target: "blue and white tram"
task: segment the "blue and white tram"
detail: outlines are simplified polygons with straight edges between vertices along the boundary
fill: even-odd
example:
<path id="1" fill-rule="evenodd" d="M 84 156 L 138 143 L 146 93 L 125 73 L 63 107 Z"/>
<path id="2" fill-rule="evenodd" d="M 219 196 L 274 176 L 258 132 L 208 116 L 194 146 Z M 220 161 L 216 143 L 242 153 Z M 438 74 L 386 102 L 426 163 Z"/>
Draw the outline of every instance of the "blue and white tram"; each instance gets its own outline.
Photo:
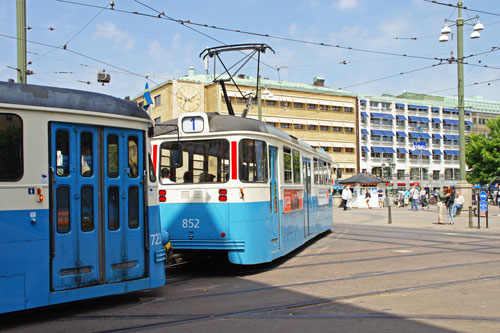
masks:
<path id="1" fill-rule="evenodd" d="M 155 126 L 155 137 L 153 141 L 153 162 L 160 178 L 159 195 L 162 230 L 169 233 L 172 247 L 176 250 L 227 250 L 229 262 L 237 264 L 255 264 L 269 262 L 286 254 L 332 227 L 331 159 L 324 151 L 316 149 L 272 126 L 256 120 L 213 113 L 186 113 L 175 119 Z M 173 162 L 182 155 L 182 163 Z"/>
<path id="2" fill-rule="evenodd" d="M 156 176 L 152 170 L 148 132 L 152 125 L 150 117 L 133 103 L 101 94 L 49 87 L 0 82 L 0 313 L 152 288 L 163 285 L 165 280 L 164 262 L 166 253 L 162 246 L 158 207 Z"/>

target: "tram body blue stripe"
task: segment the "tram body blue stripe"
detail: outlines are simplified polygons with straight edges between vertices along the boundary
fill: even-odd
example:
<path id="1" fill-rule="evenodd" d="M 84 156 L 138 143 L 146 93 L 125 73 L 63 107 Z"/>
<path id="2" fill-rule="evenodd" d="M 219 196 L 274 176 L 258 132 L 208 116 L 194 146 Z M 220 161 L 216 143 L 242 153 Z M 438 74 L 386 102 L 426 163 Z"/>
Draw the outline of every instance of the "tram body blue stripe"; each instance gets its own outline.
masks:
<path id="1" fill-rule="evenodd" d="M 227 250 L 229 259 L 232 263 L 241 264 L 253 264 L 271 261 L 292 251 L 314 237 L 332 227 L 332 200 L 331 195 L 327 205 L 317 206 L 317 197 L 310 197 L 309 203 L 310 221 L 309 235 L 304 236 L 304 217 L 306 209 L 299 210 L 287 213 L 280 212 L 280 225 L 275 227 L 271 225 L 269 201 L 242 203 L 176 203 L 160 204 L 162 230 L 167 231 L 170 236 L 172 247 L 177 250 L 201 250 Z M 273 243 L 273 238 L 279 243 L 279 247 L 275 250 Z M 284 202 L 280 201 L 281 208 Z"/>
<path id="2" fill-rule="evenodd" d="M 149 256 L 149 277 L 135 280 L 105 284 L 54 292 L 50 292 L 50 285 L 49 214 L 49 210 L 14 210 L 0 212 L 0 266 L 0 313 L 15 311 L 78 300 L 117 294 L 153 288 L 163 286 L 165 279 L 163 261 L 156 262 L 155 257 L 157 252 L 161 249 L 161 245 L 151 245 Z M 159 210 L 157 206 L 149 206 L 148 210 L 149 230 L 150 234 L 160 233 L 159 227 L 156 222 L 159 218 Z M 36 213 L 36 222 L 31 224 L 31 216 Z"/>

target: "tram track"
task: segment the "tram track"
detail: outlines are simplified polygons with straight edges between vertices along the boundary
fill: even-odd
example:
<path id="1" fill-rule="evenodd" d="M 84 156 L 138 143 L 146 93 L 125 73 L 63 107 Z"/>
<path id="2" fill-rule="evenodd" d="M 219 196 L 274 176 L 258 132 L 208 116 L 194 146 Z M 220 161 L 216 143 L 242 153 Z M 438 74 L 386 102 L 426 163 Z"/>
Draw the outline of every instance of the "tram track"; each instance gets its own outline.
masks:
<path id="1" fill-rule="evenodd" d="M 294 310 L 314 307 L 316 308 L 338 302 L 347 301 L 359 298 L 374 297 L 390 294 L 403 293 L 421 290 L 429 290 L 465 284 L 500 280 L 500 275 L 492 275 L 492 276 L 435 283 L 426 284 L 415 286 L 388 289 L 372 292 L 359 293 L 350 295 L 291 303 L 272 306 L 256 307 L 250 309 L 217 313 L 210 313 L 199 315 L 194 315 L 190 317 L 165 321 L 162 322 L 132 326 L 109 330 L 103 330 L 99 332 L 116 332 L 141 331 L 161 328 L 203 321 L 209 321 L 224 318 L 247 318 L 251 319 L 262 318 L 272 318 L 277 316 L 282 319 L 295 317 L 293 314 L 281 315 L 271 314 L 273 315 L 260 314 L 266 312 L 285 310 Z M 411 319 L 460 320 L 491 321 L 496 322 L 500 321 L 500 317 L 472 316 L 434 316 L 430 315 L 416 316 L 403 316 L 386 314 L 376 315 L 371 314 L 339 315 L 334 314 L 330 318 L 344 318 L 348 319 L 357 318 L 373 318 L 380 317 L 395 318 L 413 320 Z M 133 318 L 140 319 L 171 319 L 173 315 L 157 315 L 153 317 L 137 315 Z M 91 319 L 102 319 L 98 316 L 90 317 L 66 318 L 70 320 Z M 108 316 L 105 318 L 116 320 L 123 319 L 122 315 Z M 303 318 L 321 318 L 321 315 L 299 315 Z M 181 316 L 174 316 L 178 318 Z"/>

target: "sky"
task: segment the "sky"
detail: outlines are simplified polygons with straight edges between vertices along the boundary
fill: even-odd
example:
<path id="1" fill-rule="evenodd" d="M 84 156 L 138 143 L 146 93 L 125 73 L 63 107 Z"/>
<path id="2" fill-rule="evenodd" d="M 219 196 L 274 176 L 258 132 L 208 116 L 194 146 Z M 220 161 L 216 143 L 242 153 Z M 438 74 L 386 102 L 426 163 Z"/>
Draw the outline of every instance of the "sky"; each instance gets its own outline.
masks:
<path id="1" fill-rule="evenodd" d="M 205 72 L 205 65 L 199 55 L 205 48 L 231 44 L 252 43 L 266 43 L 275 51 L 262 54 L 261 76 L 269 79 L 312 83 L 315 76 L 324 77 L 326 86 L 364 95 L 400 94 L 404 92 L 425 93 L 446 96 L 457 96 L 457 65 L 447 62 L 452 53 L 456 56 L 456 27 L 450 22 L 454 40 L 443 44 L 438 41 L 445 19 L 456 20 L 458 14 L 455 8 L 420 0 L 286 0 L 206 1 L 114 0 L 114 10 L 110 10 L 110 0 L 26 0 L 27 13 L 28 67 L 35 74 L 28 76 L 28 83 L 93 91 L 120 97 L 142 94 L 146 81 L 151 87 L 171 79 L 184 76 L 191 65 L 199 74 Z M 471 40 L 472 25 L 464 26 L 464 55 L 469 56 L 464 67 L 466 97 L 481 96 L 486 100 L 500 101 L 500 51 L 494 48 L 500 46 L 500 0 L 464 0 L 463 17 L 473 24 L 479 19 L 485 26 L 480 39 Z M 0 0 L 0 80 L 17 79 L 16 0 Z M 241 53 L 223 54 L 224 63 L 230 66 L 243 57 Z M 103 70 L 111 75 L 111 82 L 103 86 L 96 81 L 97 73 Z M 239 73 L 256 76 L 256 61 L 250 61 Z M 458 0 L 441 0 L 447 4 L 456 4 Z M 180 24 L 177 19 L 201 25 Z M 163 12 L 161 18 L 151 17 Z M 213 29 L 203 25 L 231 30 Z M 223 68 L 217 63 L 218 73 Z M 209 70 L 213 74 L 213 61 Z"/>

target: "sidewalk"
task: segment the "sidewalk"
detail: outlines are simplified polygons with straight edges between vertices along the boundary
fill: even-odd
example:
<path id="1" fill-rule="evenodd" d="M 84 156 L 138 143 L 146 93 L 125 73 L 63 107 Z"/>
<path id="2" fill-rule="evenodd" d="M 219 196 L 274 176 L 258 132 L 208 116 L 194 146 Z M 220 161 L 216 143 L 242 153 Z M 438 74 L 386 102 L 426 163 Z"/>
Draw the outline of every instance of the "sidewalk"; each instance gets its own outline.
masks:
<path id="1" fill-rule="evenodd" d="M 472 220 L 473 228 L 469 228 L 469 217 L 468 210 L 462 210 L 461 215 L 455 217 L 453 225 L 442 225 L 437 223 L 437 206 L 433 206 L 422 210 L 420 206 L 418 211 L 411 211 L 409 206 L 400 208 L 393 206 L 391 207 L 392 225 L 400 227 L 423 228 L 446 230 L 473 230 L 478 231 L 478 220 L 477 216 L 472 215 Z M 356 223 L 380 225 L 388 225 L 388 208 L 374 208 L 370 209 L 362 208 L 355 208 L 345 211 L 341 208 L 333 208 L 333 219 L 334 223 Z M 486 217 L 481 216 L 480 223 L 480 231 L 489 232 L 500 232 L 500 211 L 497 206 L 489 205 L 488 219 L 489 229 L 486 228 Z M 448 223 L 447 213 L 443 214 L 443 222 Z"/>

